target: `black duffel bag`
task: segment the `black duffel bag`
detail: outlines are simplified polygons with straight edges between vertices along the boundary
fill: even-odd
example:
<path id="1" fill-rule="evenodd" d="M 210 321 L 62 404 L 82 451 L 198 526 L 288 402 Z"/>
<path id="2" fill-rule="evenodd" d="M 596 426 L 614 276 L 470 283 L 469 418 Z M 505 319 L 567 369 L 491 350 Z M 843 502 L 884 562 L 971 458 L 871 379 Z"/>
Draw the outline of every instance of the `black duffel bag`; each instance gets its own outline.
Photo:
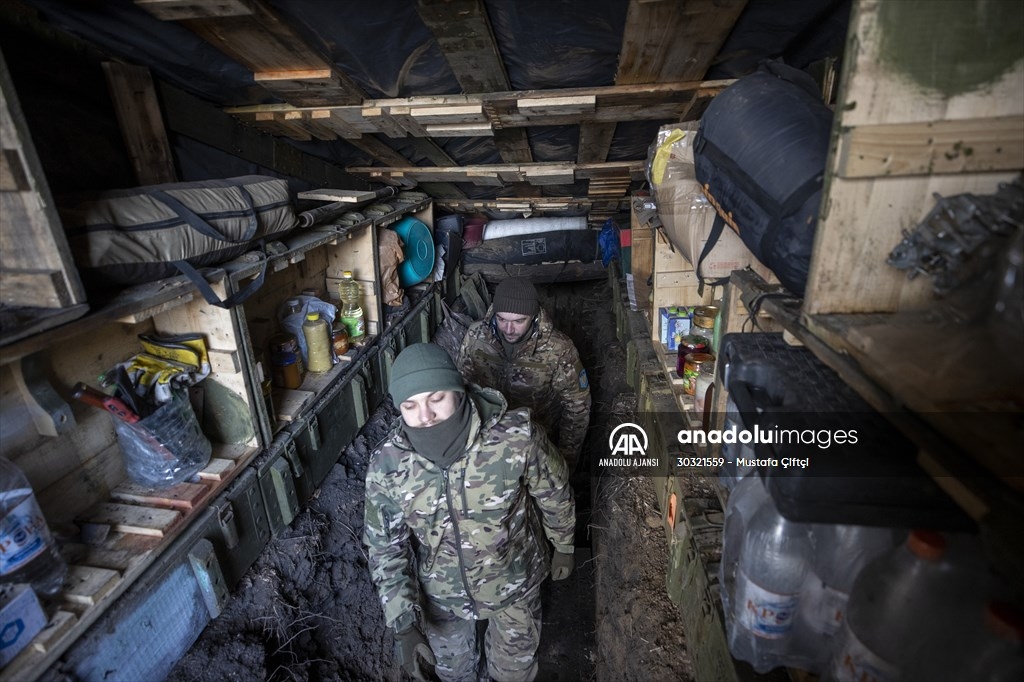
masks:
<path id="1" fill-rule="evenodd" d="M 786 288 L 800 296 L 804 295 L 819 209 L 833 115 L 822 99 L 817 85 L 807 73 L 777 62 L 765 62 L 753 73 L 742 78 L 714 98 L 702 118 L 694 143 L 695 174 L 709 200 L 719 213 L 705 252 L 709 250 L 726 223 L 736 230 L 753 255 L 772 270 Z"/>

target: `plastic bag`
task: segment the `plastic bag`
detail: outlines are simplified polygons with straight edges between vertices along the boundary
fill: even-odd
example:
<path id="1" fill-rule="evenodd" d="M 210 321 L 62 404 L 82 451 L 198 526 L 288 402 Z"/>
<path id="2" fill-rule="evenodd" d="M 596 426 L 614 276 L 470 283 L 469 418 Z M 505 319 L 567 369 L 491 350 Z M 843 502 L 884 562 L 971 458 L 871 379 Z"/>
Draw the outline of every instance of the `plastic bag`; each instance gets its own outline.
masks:
<path id="1" fill-rule="evenodd" d="M 599 235 L 599 244 L 601 249 L 603 266 L 607 267 L 611 259 L 620 260 L 619 229 L 616 222 L 612 218 L 608 218 L 605 222 Z"/>
<path id="2" fill-rule="evenodd" d="M 337 314 L 338 307 L 315 296 L 301 295 L 295 295 L 282 302 L 278 310 L 278 318 L 283 329 L 295 335 L 302 354 L 304 363 L 308 363 L 308 352 L 302 326 L 308 312 L 319 312 L 322 319 L 326 319 L 329 325 L 332 325 Z M 287 314 L 287 300 L 296 299 L 300 301 L 301 307 L 300 312 Z M 332 349 L 332 362 L 336 363 L 337 359 Z"/>
<path id="3" fill-rule="evenodd" d="M 169 487 L 188 480 L 208 465 L 212 454 L 212 445 L 201 429 L 187 394 L 175 391 L 171 400 L 158 408 L 154 413 L 134 423 L 115 418 L 113 423 L 123 457 L 126 473 L 137 484 L 152 488 Z"/>

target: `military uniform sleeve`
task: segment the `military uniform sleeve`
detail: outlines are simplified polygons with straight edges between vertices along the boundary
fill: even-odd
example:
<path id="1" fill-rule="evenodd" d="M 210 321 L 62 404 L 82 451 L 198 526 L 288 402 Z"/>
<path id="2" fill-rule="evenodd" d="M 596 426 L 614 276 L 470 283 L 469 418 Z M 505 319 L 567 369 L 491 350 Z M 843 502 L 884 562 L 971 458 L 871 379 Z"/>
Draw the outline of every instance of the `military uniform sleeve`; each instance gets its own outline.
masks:
<path id="1" fill-rule="evenodd" d="M 570 467 L 570 471 L 575 468 L 575 464 L 583 445 L 587 432 L 590 418 L 591 398 L 589 388 L 589 380 L 574 346 L 570 345 L 558 360 L 552 386 L 561 398 L 562 412 L 559 424 L 558 446 Z"/>
<path id="2" fill-rule="evenodd" d="M 575 525 L 575 508 L 572 490 L 568 482 L 569 475 L 565 462 L 543 431 L 534 425 L 531 430 L 531 441 L 528 448 L 526 479 L 530 495 L 534 498 L 541 513 L 545 532 L 557 551 L 570 554 L 573 552 Z"/>
<path id="3" fill-rule="evenodd" d="M 480 383 L 479 368 L 475 366 L 473 350 L 475 346 L 475 338 L 480 323 L 479 321 L 472 324 L 465 335 L 459 350 L 456 366 L 460 374 L 466 382 Z"/>
<path id="4" fill-rule="evenodd" d="M 377 590 L 384 613 L 386 625 L 398 630 L 414 622 L 418 588 L 417 579 L 413 570 L 411 537 L 402 511 L 387 492 L 385 475 L 372 462 L 367 473 L 364 518 L 363 540 L 368 550 L 368 557 L 372 580 Z"/>

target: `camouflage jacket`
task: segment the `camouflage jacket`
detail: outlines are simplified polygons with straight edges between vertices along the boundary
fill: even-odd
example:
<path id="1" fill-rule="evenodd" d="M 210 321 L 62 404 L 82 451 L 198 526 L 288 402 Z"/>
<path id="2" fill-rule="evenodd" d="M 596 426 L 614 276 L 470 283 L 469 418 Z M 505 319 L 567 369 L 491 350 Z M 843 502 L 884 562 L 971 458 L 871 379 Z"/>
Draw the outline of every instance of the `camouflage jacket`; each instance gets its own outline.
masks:
<path id="1" fill-rule="evenodd" d="M 367 473 L 363 539 L 368 549 L 370 572 L 381 600 L 387 625 L 400 630 L 414 622 L 419 590 L 437 604 L 465 618 L 487 618 L 511 604 L 542 582 L 550 568 L 545 534 L 557 550 L 571 554 L 576 516 L 565 464 L 541 430 L 534 427 L 525 410 L 507 410 L 506 401 L 494 390 L 471 387 L 469 394 L 475 403 L 465 455 L 443 470 L 413 450 L 398 424 L 371 457 Z"/>
<path id="2" fill-rule="evenodd" d="M 502 393 L 513 408 L 528 407 L 534 420 L 546 429 L 567 462 L 571 473 L 578 457 L 589 425 L 591 401 L 587 376 L 575 347 L 569 337 L 554 328 L 546 312 L 542 309 L 528 338 L 517 344 L 511 357 L 505 354 L 499 335 L 493 323 L 494 313 L 492 306 L 483 319 L 473 324 L 467 332 L 460 349 L 457 366 L 463 377 L 469 382 L 496 389 Z"/>

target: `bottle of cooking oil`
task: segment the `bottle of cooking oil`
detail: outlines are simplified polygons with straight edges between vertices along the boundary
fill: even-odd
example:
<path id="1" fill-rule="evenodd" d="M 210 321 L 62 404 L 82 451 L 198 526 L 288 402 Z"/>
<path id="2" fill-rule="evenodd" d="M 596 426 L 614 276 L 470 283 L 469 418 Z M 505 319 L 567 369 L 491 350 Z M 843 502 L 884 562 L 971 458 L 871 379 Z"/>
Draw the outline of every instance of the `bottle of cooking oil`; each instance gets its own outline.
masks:
<path id="1" fill-rule="evenodd" d="M 342 273 L 342 277 L 339 286 L 339 292 L 342 303 L 340 317 L 348 328 L 350 342 L 359 341 L 365 334 L 365 324 L 364 315 L 361 305 L 361 296 L 359 284 L 354 280 L 352 272 L 347 270 Z"/>

